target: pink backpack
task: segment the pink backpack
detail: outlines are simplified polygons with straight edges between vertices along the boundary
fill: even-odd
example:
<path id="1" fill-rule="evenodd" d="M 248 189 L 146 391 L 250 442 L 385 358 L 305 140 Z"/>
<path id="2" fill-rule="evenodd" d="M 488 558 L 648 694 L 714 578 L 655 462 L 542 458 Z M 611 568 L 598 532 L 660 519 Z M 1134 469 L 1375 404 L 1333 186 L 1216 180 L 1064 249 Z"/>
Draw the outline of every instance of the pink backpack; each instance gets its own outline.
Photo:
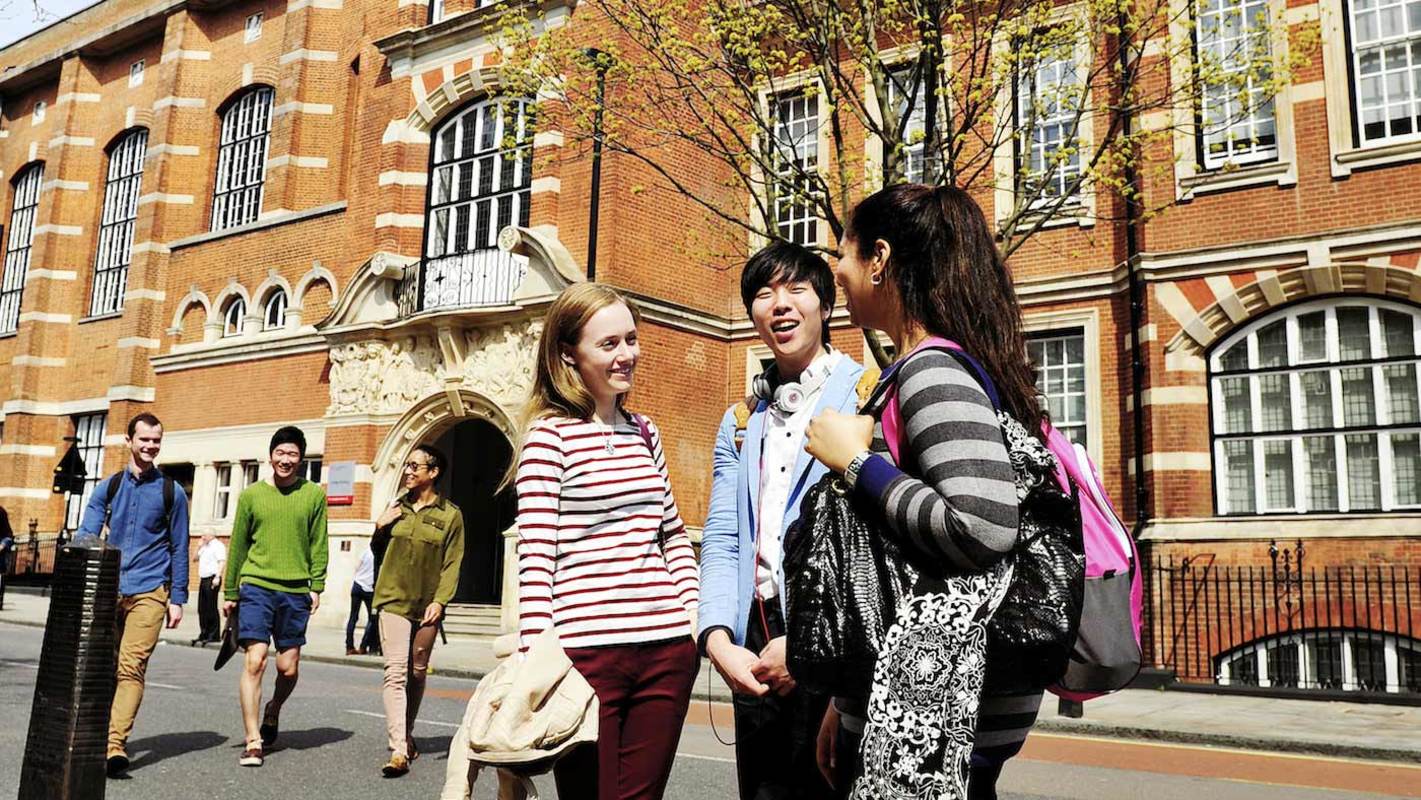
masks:
<path id="1" fill-rule="evenodd" d="M 1125 688 L 1142 666 L 1141 633 L 1143 585 L 1136 544 L 1105 493 L 1097 470 L 1083 447 L 1073 444 L 1064 434 L 1043 421 L 1047 447 L 1057 459 L 1057 481 L 1068 494 L 1073 483 L 1077 488 L 1085 556 L 1084 602 L 1076 641 L 1065 675 L 1049 690 L 1067 700 L 1083 701 Z M 1001 405 L 993 383 L 982 367 L 956 343 L 940 337 L 929 337 L 912 352 L 928 348 L 945 350 L 959 356 L 974 373 L 995 406 Z M 882 422 L 885 440 L 897 460 L 903 431 L 895 390 L 883 411 Z"/>

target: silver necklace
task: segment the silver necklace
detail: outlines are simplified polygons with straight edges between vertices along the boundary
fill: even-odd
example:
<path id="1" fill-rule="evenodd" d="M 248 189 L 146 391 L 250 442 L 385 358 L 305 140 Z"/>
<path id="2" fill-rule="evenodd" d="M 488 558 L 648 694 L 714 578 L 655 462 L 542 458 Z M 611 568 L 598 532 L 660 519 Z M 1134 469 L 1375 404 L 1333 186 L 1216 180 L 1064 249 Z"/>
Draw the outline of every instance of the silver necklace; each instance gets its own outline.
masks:
<path id="1" fill-rule="evenodd" d="M 608 455 L 613 455 L 615 452 L 615 447 L 612 438 L 615 429 L 615 425 L 608 425 L 606 429 L 603 431 L 605 440 L 604 449 Z"/>

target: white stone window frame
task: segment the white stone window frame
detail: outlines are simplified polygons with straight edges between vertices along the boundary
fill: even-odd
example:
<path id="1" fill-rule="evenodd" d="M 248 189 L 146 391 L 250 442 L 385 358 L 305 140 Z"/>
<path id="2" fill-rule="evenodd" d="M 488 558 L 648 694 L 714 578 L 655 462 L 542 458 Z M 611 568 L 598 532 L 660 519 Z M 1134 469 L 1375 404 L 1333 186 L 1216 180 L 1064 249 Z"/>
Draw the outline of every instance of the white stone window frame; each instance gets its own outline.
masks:
<path id="1" fill-rule="evenodd" d="M 110 150 L 95 262 L 89 312 L 91 317 L 119 313 L 123 308 L 135 226 L 147 148 L 148 132 L 144 127 L 125 133 Z"/>
<path id="2" fill-rule="evenodd" d="M 284 330 L 287 326 L 287 322 L 289 306 L 289 298 L 285 289 L 279 287 L 271 291 L 263 304 L 262 331 Z"/>
<path id="3" fill-rule="evenodd" d="M 1358 117 L 1359 99 L 1353 79 L 1354 52 L 1350 18 L 1351 4 L 1346 0 L 1319 0 L 1324 77 L 1322 94 L 1326 102 L 1330 168 L 1333 177 L 1345 177 L 1358 169 L 1421 160 L 1421 131 L 1392 141 L 1364 142 L 1360 141 L 1362 120 Z M 1421 86 L 1417 87 L 1417 99 L 1421 101 Z M 1421 41 L 1420 35 L 1411 41 Z"/>
<path id="4" fill-rule="evenodd" d="M 247 312 L 245 299 L 241 297 L 232 298 L 223 310 L 222 323 L 222 338 L 233 338 L 243 336 L 246 330 L 246 322 Z"/>
<path id="5" fill-rule="evenodd" d="M 993 155 L 993 169 L 995 186 L 993 218 L 999 229 L 1015 207 L 1019 175 L 1018 139 L 1014 135 L 1011 141 L 1000 143 Z M 1097 193 L 1088 179 L 1080 187 L 1077 202 L 1063 205 L 1057 213 L 1043 224 L 1043 229 L 1076 226 L 1088 229 L 1096 224 Z M 1003 80 L 998 88 L 994 126 L 995 131 L 1016 131 L 1017 99 L 1017 79 L 1014 74 L 1011 80 Z M 1085 109 L 1077 125 L 1076 136 L 1082 148 L 1088 150 L 1097 144 L 1094 130 L 1093 89 L 1088 85 L 1080 100 Z M 1046 22 L 1047 26 L 1071 21 L 1085 31 L 1092 30 L 1085 20 L 1088 10 L 1084 3 L 1070 3 L 1055 10 Z M 1077 75 L 1090 78 L 1093 60 L 1092 42 L 1076 41 L 1073 50 Z M 1014 45 L 1008 33 L 1000 31 L 993 39 L 993 61 L 1000 62 Z"/>
<path id="6" fill-rule="evenodd" d="M 219 231 L 257 221 L 262 207 L 275 92 L 271 87 L 259 86 L 247 90 L 232 101 L 220 115 L 220 133 L 210 230 Z"/>
<path id="7" fill-rule="evenodd" d="M 879 135 L 866 131 L 864 146 L 865 164 L 871 167 L 865 171 L 865 189 L 872 193 L 886 184 L 884 140 Z M 889 81 L 888 88 L 890 95 L 895 90 L 891 80 L 892 73 L 911 68 L 921 52 L 921 46 L 915 45 L 882 50 L 878 56 Z M 875 121 L 881 124 L 878 114 L 878 97 L 872 81 L 864 80 L 864 109 Z M 907 145 L 909 163 L 915 151 L 923 161 L 923 173 L 915 176 L 910 172 L 904 176 L 907 182 L 923 182 L 926 169 L 926 141 Z M 947 98 L 939 98 L 939 130 L 949 119 L 945 106 Z M 923 116 L 925 125 L 925 96 L 920 94 L 916 101 L 914 116 Z M 944 37 L 943 57 L 951 56 Z M 913 129 L 911 125 L 904 130 L 906 134 Z"/>
<path id="8" fill-rule="evenodd" d="M 1185 103 L 1177 103 L 1172 113 L 1176 199 L 1187 200 L 1199 195 L 1261 185 L 1294 186 L 1298 180 L 1295 119 L 1293 105 L 1308 98 L 1305 88 L 1288 83 L 1281 86 L 1273 99 L 1277 157 L 1270 161 L 1245 164 L 1234 162 L 1215 168 L 1205 166 L 1200 157 L 1200 133 L 1194 107 Z M 1288 26 L 1312 19 L 1305 13 L 1315 6 L 1288 10 L 1286 0 L 1267 0 L 1271 27 L 1270 47 L 1275 65 L 1288 63 Z M 1170 36 L 1172 41 L 1192 41 L 1195 34 L 1191 0 L 1170 0 Z M 1192 48 L 1176 49 L 1169 69 L 1172 75 L 1192 76 L 1194 52 Z"/>
<path id="9" fill-rule="evenodd" d="M 761 112 L 766 120 L 773 119 L 773 104 L 778 97 L 797 92 L 812 92 L 820 115 L 816 151 L 816 171 L 821 174 L 826 165 L 826 157 L 830 151 L 828 126 L 823 124 L 822 111 L 823 84 L 810 70 L 775 79 L 759 88 L 758 97 Z M 779 230 L 776 219 L 766 220 L 760 203 L 751 198 L 749 202 L 750 216 L 757 231 Z M 766 175 L 757 160 L 751 167 L 751 185 L 763 192 L 768 192 L 775 177 Z M 820 217 L 816 217 L 816 240 L 804 244 L 812 248 L 827 249 L 829 234 L 827 222 Z M 770 239 L 759 233 L 753 233 L 748 239 L 749 253 L 753 253 L 768 244 Z M 760 144 L 758 137 L 765 134 L 761 130 L 752 146 L 758 149 Z M 773 206 L 769 213 L 776 214 Z"/>
<path id="10" fill-rule="evenodd" d="M 1052 425 L 1073 441 L 1078 439 L 1070 434 L 1078 429 L 1081 435 L 1078 443 L 1088 446 L 1090 442 L 1087 373 L 1084 331 L 1079 329 L 1059 329 L 1039 332 L 1027 337 L 1027 348 L 1037 372 L 1037 391 L 1046 401 Z M 1059 343 L 1062 356 L 1060 361 L 1049 361 L 1051 345 Z M 1080 345 L 1080 360 L 1073 360 L 1070 355 L 1071 344 L 1077 341 Z M 1071 400 L 1076 398 L 1080 401 L 1079 418 L 1071 414 Z M 1078 373 L 1080 381 L 1079 391 L 1071 390 L 1071 378 Z M 1054 392 L 1050 388 L 1053 382 L 1059 383 L 1060 391 Z M 1035 354 L 1039 347 L 1040 357 Z"/>
<path id="11" fill-rule="evenodd" d="M 260 39 L 262 34 L 262 27 L 264 19 L 264 12 L 257 12 L 248 16 L 245 21 L 243 38 L 244 44 L 249 44 Z"/>
<path id="12" fill-rule="evenodd" d="M 66 529 L 72 532 L 78 529 L 85 508 L 96 486 L 103 478 L 103 454 L 106 435 L 107 411 L 73 416 L 75 436 L 80 440 L 75 445 L 84 463 L 86 474 L 82 493 L 68 495 L 66 505 Z"/>
<path id="13" fill-rule="evenodd" d="M 1051 311 L 1033 311 L 1028 308 L 1023 311 L 1023 332 L 1028 337 L 1052 337 L 1076 332 L 1083 337 L 1085 370 L 1085 415 L 1086 451 L 1096 464 L 1104 463 L 1103 454 L 1104 425 L 1103 418 L 1103 390 L 1101 366 L 1101 312 L 1095 308 L 1086 308 Z"/>
<path id="14" fill-rule="evenodd" d="M 1421 309 L 1392 301 L 1368 297 L 1341 297 L 1298 304 L 1250 322 L 1214 346 L 1208 358 L 1208 389 L 1217 515 L 1235 517 L 1279 514 L 1293 516 L 1309 514 L 1389 513 L 1421 510 L 1421 503 L 1397 504 L 1392 443 L 1393 436 L 1421 435 L 1421 415 L 1414 421 L 1393 422 L 1390 396 L 1384 375 L 1386 366 L 1413 364 L 1421 400 Z M 1274 431 L 1228 432 L 1223 380 L 1248 377 L 1250 429 L 1264 416 L 1259 375 L 1284 374 L 1289 376 L 1290 427 Z M 1352 508 L 1346 440 L 1348 436 L 1375 436 L 1379 499 L 1378 508 Z M 1310 508 L 1310 467 L 1303 439 L 1330 438 L 1333 442 L 1336 508 Z M 1341 371 L 1358 368 L 1370 370 L 1375 412 L 1372 425 L 1345 425 Z M 1341 363 L 1336 313 L 1337 308 L 1369 308 L 1369 337 L 1371 358 Z M 1251 441 L 1253 510 L 1233 510 L 1225 442 Z M 1267 504 L 1266 443 L 1290 441 L 1292 506 Z M 1332 426 L 1307 428 L 1301 373 L 1327 370 Z M 1403 312 L 1413 318 L 1412 355 L 1393 358 L 1385 350 L 1379 310 Z M 1287 367 L 1259 368 L 1257 332 L 1284 319 L 1287 325 Z M 1324 311 L 1326 359 L 1309 361 L 1301 360 L 1298 317 Z M 1248 370 L 1223 372 L 1221 358 L 1237 343 L 1248 341 Z"/>
<path id="15" fill-rule="evenodd" d="M 32 249 L 35 223 L 44 170 L 44 162 L 36 162 L 23 169 L 12 184 L 12 203 L 3 273 L 0 277 L 0 334 L 11 333 L 17 330 Z"/>
<path id="16" fill-rule="evenodd" d="M 1385 673 L 1385 693 L 1399 693 L 1402 689 L 1401 650 L 1406 649 L 1421 653 L 1421 644 L 1403 641 L 1399 635 L 1364 630 L 1326 629 L 1274 636 L 1258 640 L 1215 657 L 1217 682 L 1221 685 L 1251 686 L 1232 675 L 1232 663 L 1241 656 L 1255 656 L 1258 679 L 1257 687 L 1273 688 L 1268 671 L 1268 652 L 1269 648 L 1288 647 L 1294 648 L 1298 659 L 1300 688 L 1310 688 L 1318 682 L 1315 649 L 1319 642 L 1336 643 L 1340 644 L 1342 691 L 1361 691 L 1354 654 L 1354 640 L 1360 637 L 1381 641 L 1383 645 L 1383 661 Z"/>
<path id="17" fill-rule="evenodd" d="M 1202 97 L 1198 98 L 1200 120 L 1207 120 L 1211 110 L 1211 101 L 1216 102 L 1222 97 L 1228 117 L 1222 122 L 1220 132 L 1201 128 L 1198 138 L 1204 168 L 1211 170 L 1277 160 L 1278 155 L 1276 115 L 1272 98 L 1250 98 L 1249 102 L 1268 106 L 1269 113 L 1265 115 L 1261 107 L 1251 109 L 1245 114 L 1242 108 L 1235 110 L 1232 87 L 1225 95 L 1211 96 L 1212 85 L 1204 85 Z M 1201 8 L 1202 2 L 1193 2 L 1196 59 L 1203 62 L 1205 20 L 1210 17 L 1215 24 L 1216 40 L 1208 43 L 1211 48 L 1216 47 L 1225 52 L 1216 53 L 1220 70 L 1227 73 L 1243 73 L 1247 83 L 1245 91 L 1251 95 L 1262 93 L 1247 64 L 1240 71 L 1235 55 L 1242 52 L 1245 59 L 1252 60 L 1252 38 L 1262 38 L 1268 44 L 1267 59 L 1272 61 L 1272 47 L 1269 32 L 1273 16 L 1268 0 L 1221 0 L 1219 10 Z M 1248 149 L 1217 156 L 1209 152 L 1214 139 L 1232 140 L 1231 134 L 1238 128 L 1255 128 L 1270 120 L 1273 125 L 1273 143 L 1268 145 L 1255 144 Z M 1225 20 L 1236 13 L 1241 22 L 1231 41 Z M 1263 13 L 1262 30 L 1256 29 L 1252 23 L 1255 10 Z"/>
<path id="18" fill-rule="evenodd" d="M 212 518 L 216 520 L 230 519 L 235 509 L 235 494 L 233 487 L 234 476 L 239 466 L 231 462 L 220 462 L 214 465 L 215 477 Z"/>
<path id="19" fill-rule="evenodd" d="M 145 59 L 139 59 L 131 64 L 129 73 L 128 84 L 129 88 L 135 88 L 143 84 L 146 66 Z"/>

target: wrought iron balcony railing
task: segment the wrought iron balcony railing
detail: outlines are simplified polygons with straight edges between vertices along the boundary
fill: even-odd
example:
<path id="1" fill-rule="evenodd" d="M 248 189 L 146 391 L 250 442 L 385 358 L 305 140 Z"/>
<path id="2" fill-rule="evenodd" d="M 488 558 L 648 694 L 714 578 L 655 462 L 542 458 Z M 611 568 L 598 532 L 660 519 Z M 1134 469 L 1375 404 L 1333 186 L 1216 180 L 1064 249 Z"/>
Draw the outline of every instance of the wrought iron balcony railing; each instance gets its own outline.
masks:
<path id="1" fill-rule="evenodd" d="M 422 259 L 408 266 L 398 289 L 399 314 L 406 317 L 423 312 L 448 309 L 496 307 L 511 304 L 515 293 L 527 274 L 527 259 L 499 249 L 491 248 Z"/>

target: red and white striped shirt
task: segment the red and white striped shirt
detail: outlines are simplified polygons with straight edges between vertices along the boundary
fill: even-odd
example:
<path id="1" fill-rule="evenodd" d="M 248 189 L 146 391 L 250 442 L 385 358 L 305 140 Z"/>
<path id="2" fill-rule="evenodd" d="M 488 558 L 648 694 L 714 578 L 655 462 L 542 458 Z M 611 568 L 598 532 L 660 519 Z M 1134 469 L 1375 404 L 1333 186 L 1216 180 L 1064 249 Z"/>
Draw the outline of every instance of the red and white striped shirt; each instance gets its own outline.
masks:
<path id="1" fill-rule="evenodd" d="M 519 536 L 520 636 L 523 647 L 551 625 L 565 648 L 643 643 L 691 635 L 689 611 L 698 605 L 698 570 L 693 550 L 673 496 L 657 428 L 648 420 L 654 452 L 650 451 L 635 421 L 624 418 L 610 430 L 604 424 L 564 418 L 535 421 L 522 448 L 516 482 Z"/>

